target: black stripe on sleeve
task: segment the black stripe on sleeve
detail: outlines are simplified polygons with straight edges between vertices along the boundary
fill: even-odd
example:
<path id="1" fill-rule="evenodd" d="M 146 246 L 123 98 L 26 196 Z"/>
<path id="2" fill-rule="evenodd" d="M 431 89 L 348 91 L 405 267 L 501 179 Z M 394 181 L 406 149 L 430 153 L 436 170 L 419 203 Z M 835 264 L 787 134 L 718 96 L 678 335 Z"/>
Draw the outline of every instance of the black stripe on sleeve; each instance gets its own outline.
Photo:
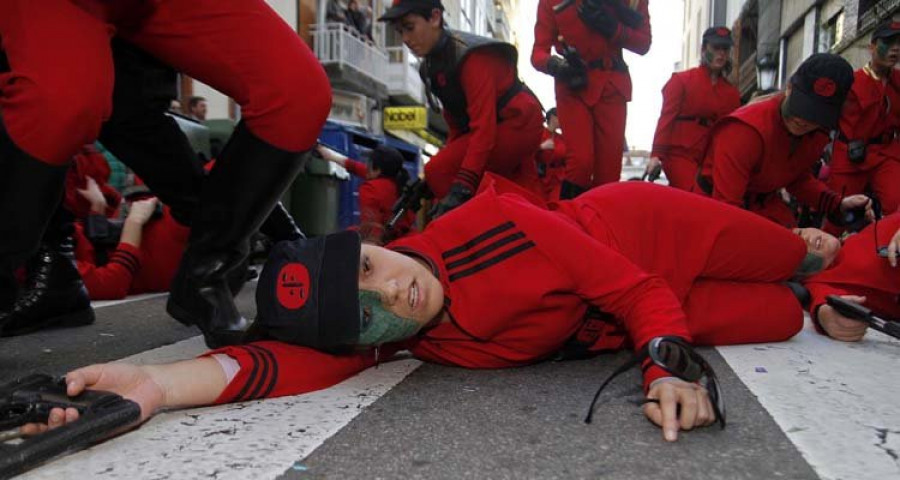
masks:
<path id="1" fill-rule="evenodd" d="M 486 241 L 490 238 L 515 227 L 513 222 L 509 221 L 490 229 L 485 232 L 458 246 L 446 251 L 441 255 L 444 260 L 470 249 L 482 242 Z"/>
<path id="2" fill-rule="evenodd" d="M 448 280 L 452 282 L 467 277 L 498 263 L 535 246 L 534 241 L 528 241 L 517 246 L 499 255 L 467 269 L 450 275 Z"/>

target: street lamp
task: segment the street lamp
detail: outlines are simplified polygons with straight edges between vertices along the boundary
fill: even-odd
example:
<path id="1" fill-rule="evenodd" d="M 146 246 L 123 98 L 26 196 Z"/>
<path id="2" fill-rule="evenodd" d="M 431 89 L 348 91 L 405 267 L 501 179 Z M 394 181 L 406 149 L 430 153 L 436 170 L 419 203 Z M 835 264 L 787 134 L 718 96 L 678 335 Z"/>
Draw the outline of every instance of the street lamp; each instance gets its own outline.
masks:
<path id="1" fill-rule="evenodd" d="M 775 88 L 775 84 L 778 68 L 778 63 L 776 57 L 771 53 L 767 53 L 757 59 L 757 81 L 758 89 L 762 91 L 767 91 Z"/>

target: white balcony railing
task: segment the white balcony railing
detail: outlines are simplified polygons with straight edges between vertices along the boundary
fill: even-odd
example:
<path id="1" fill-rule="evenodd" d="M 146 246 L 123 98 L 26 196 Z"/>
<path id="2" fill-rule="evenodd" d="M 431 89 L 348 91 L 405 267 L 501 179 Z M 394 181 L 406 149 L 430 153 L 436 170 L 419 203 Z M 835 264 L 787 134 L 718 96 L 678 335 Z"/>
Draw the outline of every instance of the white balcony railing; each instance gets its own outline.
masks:
<path id="1" fill-rule="evenodd" d="M 407 96 L 415 102 L 421 104 L 425 103 L 424 86 L 418 73 L 418 61 L 413 56 L 406 46 L 399 46 L 386 48 L 388 60 L 386 80 L 388 91 L 390 95 L 399 96 Z"/>
<path id="2" fill-rule="evenodd" d="M 314 24 L 310 26 L 313 39 L 315 53 L 322 65 L 336 64 L 343 68 L 350 68 L 380 84 L 386 86 L 385 79 L 388 62 L 386 53 L 379 49 L 373 44 L 365 40 L 354 30 L 346 24 L 336 23 L 325 23 L 324 28 L 319 24 Z"/>

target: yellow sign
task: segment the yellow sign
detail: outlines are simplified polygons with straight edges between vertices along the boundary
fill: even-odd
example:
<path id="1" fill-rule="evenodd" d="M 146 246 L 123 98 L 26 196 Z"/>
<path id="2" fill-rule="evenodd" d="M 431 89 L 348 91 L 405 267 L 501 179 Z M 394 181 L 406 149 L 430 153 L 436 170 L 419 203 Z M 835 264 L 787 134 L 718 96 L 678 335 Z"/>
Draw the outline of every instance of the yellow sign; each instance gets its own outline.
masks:
<path id="1" fill-rule="evenodd" d="M 417 106 L 415 107 L 388 107 L 384 109 L 384 129 L 407 130 L 413 130 L 426 129 L 428 125 L 428 117 L 426 108 Z"/>

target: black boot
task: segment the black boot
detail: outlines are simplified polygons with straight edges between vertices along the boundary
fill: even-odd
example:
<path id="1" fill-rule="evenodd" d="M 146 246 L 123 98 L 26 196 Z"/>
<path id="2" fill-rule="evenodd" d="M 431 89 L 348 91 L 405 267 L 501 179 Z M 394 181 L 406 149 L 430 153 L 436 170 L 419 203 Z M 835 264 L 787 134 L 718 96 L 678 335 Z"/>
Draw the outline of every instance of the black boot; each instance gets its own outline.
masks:
<path id="1" fill-rule="evenodd" d="M 9 311 L 16 298 L 15 270 L 36 252 L 41 241 L 42 235 L 62 196 L 67 166 L 53 166 L 32 157 L 17 147 L 8 135 L 0 120 L 0 205 L 0 311 Z"/>
<path id="2" fill-rule="evenodd" d="M 567 200 L 575 198 L 586 191 L 587 189 L 578 185 L 567 180 L 562 180 L 560 187 L 560 200 Z"/>
<path id="3" fill-rule="evenodd" d="M 248 253 L 250 235 L 260 227 L 302 167 L 305 157 L 302 153 L 284 151 L 268 144 L 253 135 L 241 122 L 236 129 L 204 184 L 200 207 L 194 216 L 189 244 L 172 284 L 167 307 L 169 314 L 183 323 L 197 325 L 203 332 L 207 345 L 212 348 L 241 342 L 246 329 L 249 324 L 240 314 L 234 304 L 227 280 L 228 273 L 242 264 Z"/>
<path id="4" fill-rule="evenodd" d="M 305 236 L 295 222 L 293 218 L 281 202 L 278 202 L 273 209 L 262 225 L 259 231 L 267 236 L 275 242 L 286 240 L 292 240 L 303 239 Z"/>
<path id="5" fill-rule="evenodd" d="M 28 261 L 26 266 L 27 276 L 26 285 L 14 306 L 9 312 L 0 314 L 0 321 L 3 336 L 19 335 L 50 327 L 68 327 L 86 325 L 93 323 L 94 315 L 86 289 L 75 265 L 73 239 L 73 216 L 60 207 L 46 233 L 38 253 Z"/>

